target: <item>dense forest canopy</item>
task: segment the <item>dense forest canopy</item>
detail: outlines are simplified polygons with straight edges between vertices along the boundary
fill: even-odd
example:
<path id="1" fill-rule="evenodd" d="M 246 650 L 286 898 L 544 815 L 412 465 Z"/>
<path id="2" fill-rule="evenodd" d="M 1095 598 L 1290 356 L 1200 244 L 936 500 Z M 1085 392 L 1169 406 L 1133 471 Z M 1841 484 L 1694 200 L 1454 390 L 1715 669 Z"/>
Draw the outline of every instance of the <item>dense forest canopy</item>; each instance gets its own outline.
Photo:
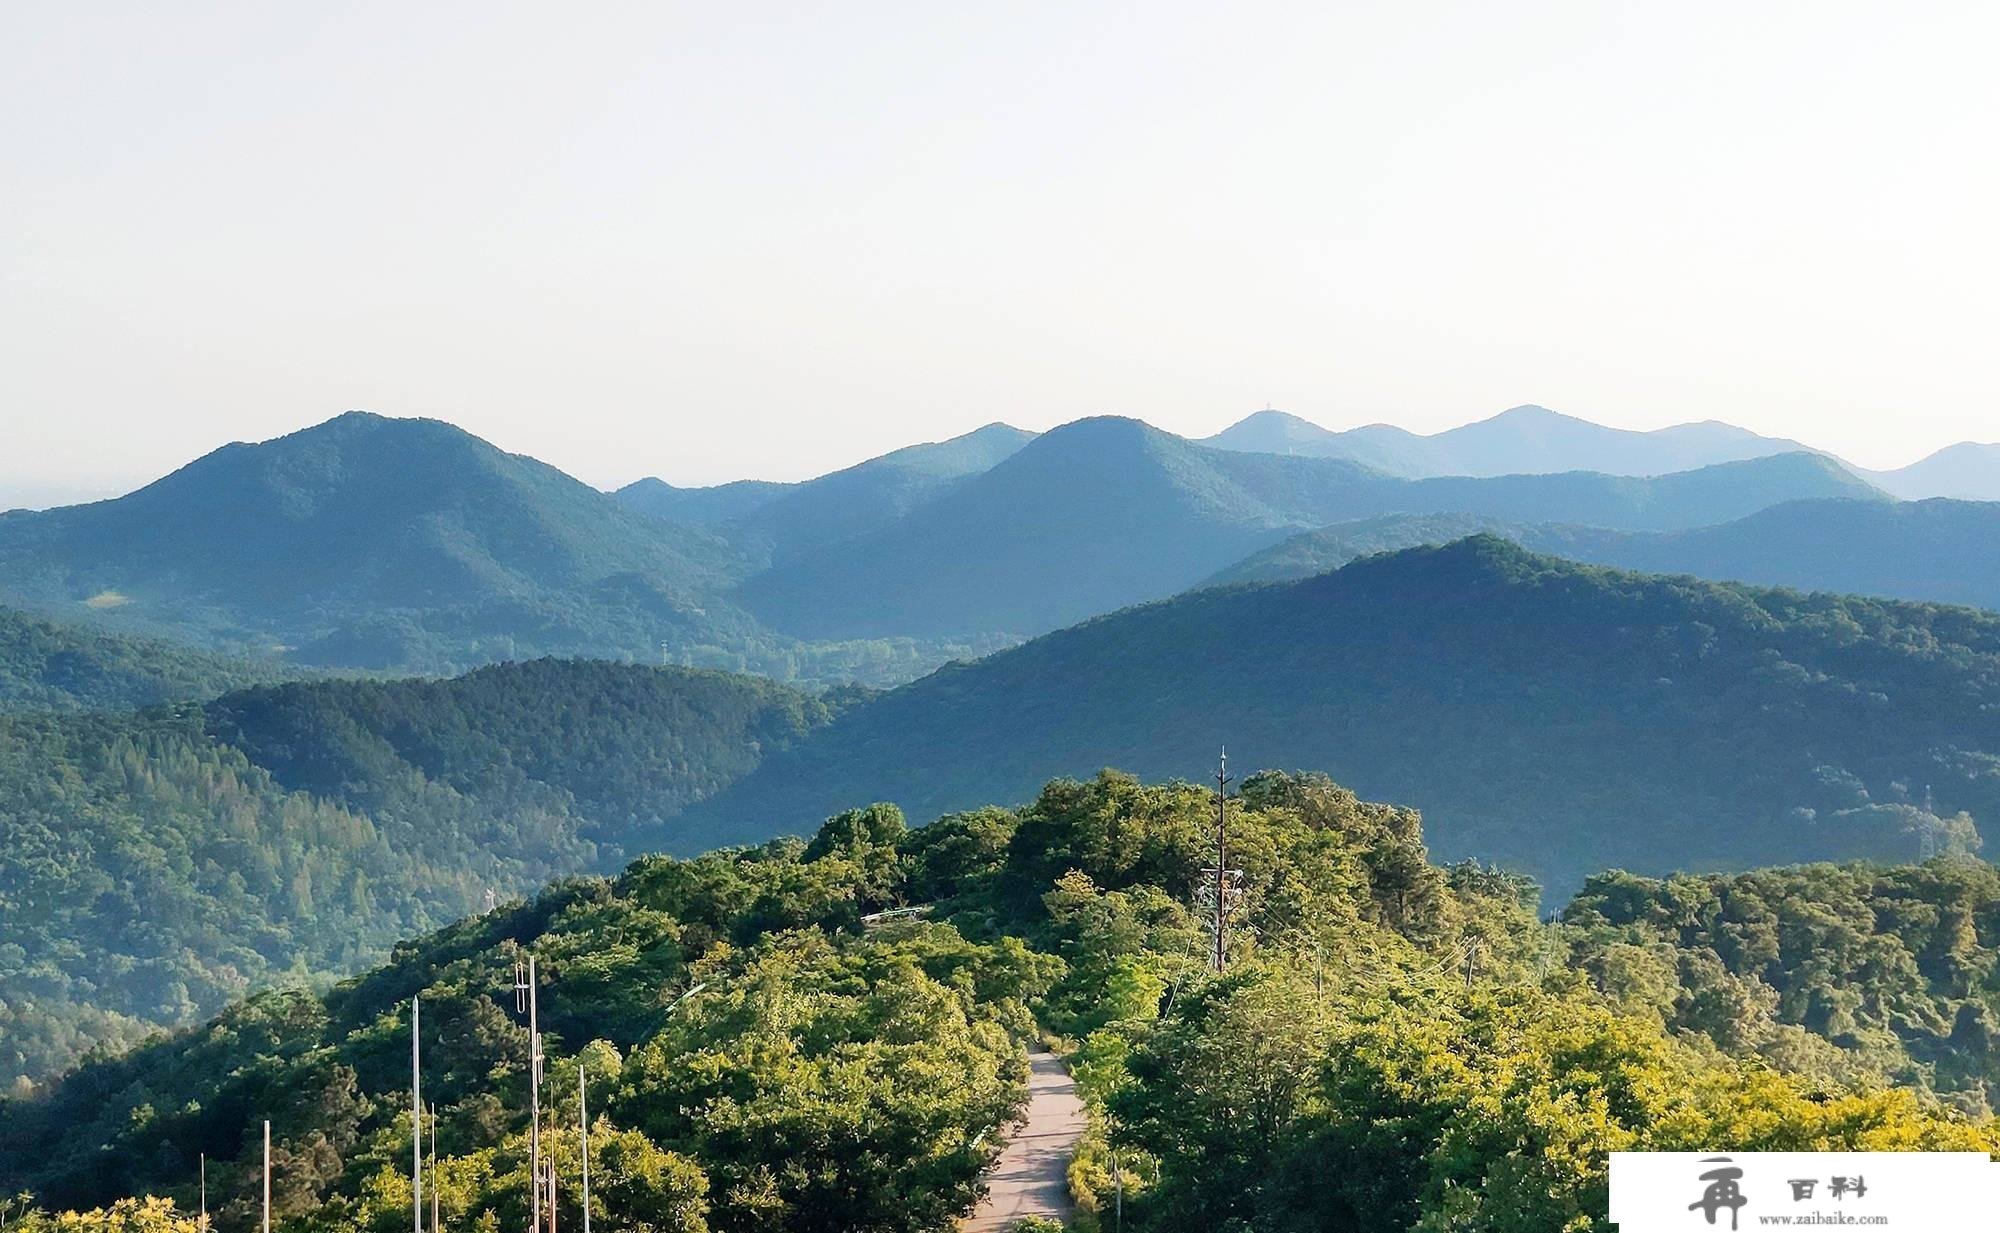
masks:
<path id="1" fill-rule="evenodd" d="M 351 972 L 396 941 L 481 909 L 489 892 L 513 896 L 562 874 L 615 868 L 628 854 L 657 846 L 665 820 L 829 719 L 830 702 L 766 681 L 696 670 L 548 661 L 489 668 L 453 681 L 303 681 L 228 694 L 208 704 L 125 714 L 0 716 L 0 1085 L 44 1078 L 95 1044 L 125 1044 L 154 1027 L 185 1023 L 274 980 L 307 980 Z"/>
<path id="2" fill-rule="evenodd" d="M 1971 859 L 1941 859 L 1918 867 L 1814 866 L 1650 880 L 1617 871 L 1592 878 L 1564 914 L 1575 942 L 1570 961 L 1621 1006 L 1653 1016 L 1678 1031 L 1702 1033 L 1734 1052 L 1794 1068 L 1837 1072 L 1862 1066 L 1897 1084 L 1935 1090 L 1982 1114 L 2000 1104 L 2000 877 L 1991 864 Z M 1808 1047 L 1815 1036 L 1839 1045 L 1842 1053 Z"/>
<path id="3" fill-rule="evenodd" d="M 297 675 L 272 660 L 231 657 L 154 639 L 119 635 L 76 623 L 58 622 L 0 606 L 0 712 L 115 710 L 212 697 L 226 690 Z"/>
<path id="4" fill-rule="evenodd" d="M 1268 765 L 1324 769 L 1369 794 L 1423 807 L 1436 848 L 1454 858 L 1475 857 L 1531 873 L 1563 894 L 1605 867 L 1656 873 L 1852 858 L 1898 861 L 1977 843 L 1973 820 L 2000 816 L 2000 617 L 1968 609 L 1789 592 L 1622 573 L 1538 556 L 1491 536 L 1357 561 L 1339 572 L 1288 584 L 1200 591 L 1086 623 L 969 665 L 954 666 L 846 712 L 833 725 L 690 812 L 688 840 L 718 843 L 805 828 L 857 795 L 893 799 L 921 820 L 988 801 L 1023 800 L 1049 769 L 1080 775 L 1114 764 L 1156 777 L 1201 775 L 1222 743 Z"/>
<path id="5" fill-rule="evenodd" d="M 409 1222 L 408 999 L 423 998 L 427 1089 L 439 1106 L 439 1196 L 448 1227 L 515 1226 L 523 1218 L 526 1032 L 512 1000 L 515 959 L 535 955 L 557 1130 L 546 1140 L 566 1178 L 577 1172 L 574 1092 L 580 1066 L 592 1090 L 593 1217 L 674 1230 L 938 1231 L 950 1226 L 1023 1090 L 1022 1042 L 1040 1025 L 1062 1036 L 1094 1118 L 1070 1176 L 1088 1219 L 1121 1190 L 1133 1230 L 1565 1229 L 1605 1233 L 1605 1153 L 1626 1148 L 2000 1148 L 1994 1124 L 1919 1087 L 1887 1091 L 1832 1021 L 1801 1027 L 1816 1047 L 1741 1059 L 1726 1015 L 1669 1025 L 1564 961 L 1616 925 L 1586 896 L 1570 924 L 1542 925 L 1523 881 L 1480 866 L 1432 864 L 1414 811 L 1364 802 L 1319 776 L 1252 775 L 1227 805 L 1244 894 L 1234 907 L 1228 974 L 1211 975 L 1197 894 L 1212 853 L 1213 793 L 1110 774 L 1049 784 L 1030 805 L 952 815 L 913 831 L 886 805 L 836 814 L 812 836 L 682 860 L 649 856 L 614 878 L 573 880 L 399 948 L 388 965 L 321 995 L 303 989 L 259 996 L 207 1025 L 83 1067 L 40 1097 L 0 1103 L 0 1172 L 22 1180 L 43 1208 L 140 1210 L 148 1194 L 190 1205 L 198 1154 L 208 1154 L 211 1207 L 225 1233 L 253 1226 L 259 1121 L 272 1117 L 279 1230 L 365 1229 L 390 1233 Z M 1954 864 L 1879 873 L 1914 889 L 1909 904 L 1956 902 Z M 929 906 L 927 918 L 870 929 L 862 914 L 905 903 Z M 560 1192 L 562 1224 L 578 1221 L 574 1186 Z"/>

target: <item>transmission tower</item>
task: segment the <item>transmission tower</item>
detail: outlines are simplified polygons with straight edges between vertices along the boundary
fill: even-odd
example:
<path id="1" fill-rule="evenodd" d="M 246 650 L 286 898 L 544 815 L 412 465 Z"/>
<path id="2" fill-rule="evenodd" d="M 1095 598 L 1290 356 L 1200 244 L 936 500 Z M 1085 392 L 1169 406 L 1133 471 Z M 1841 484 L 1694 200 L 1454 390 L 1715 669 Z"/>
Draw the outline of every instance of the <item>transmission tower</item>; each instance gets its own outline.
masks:
<path id="1" fill-rule="evenodd" d="M 1226 749 L 1221 754 L 1216 775 L 1216 864 L 1203 870 L 1203 879 L 1196 895 L 1196 902 L 1211 935 L 1210 962 L 1212 971 L 1220 975 L 1226 968 L 1228 952 L 1228 924 L 1230 915 L 1236 911 L 1241 902 L 1243 870 L 1229 868 L 1226 823 L 1226 785 L 1232 781 L 1226 770 Z"/>

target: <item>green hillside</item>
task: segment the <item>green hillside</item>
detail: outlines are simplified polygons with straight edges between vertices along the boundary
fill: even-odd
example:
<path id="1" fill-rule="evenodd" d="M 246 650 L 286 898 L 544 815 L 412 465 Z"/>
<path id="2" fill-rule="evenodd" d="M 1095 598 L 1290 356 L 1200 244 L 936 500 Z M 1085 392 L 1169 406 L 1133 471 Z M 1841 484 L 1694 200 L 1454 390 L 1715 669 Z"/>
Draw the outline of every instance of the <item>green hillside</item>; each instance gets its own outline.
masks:
<path id="1" fill-rule="evenodd" d="M 489 891 L 509 896 L 563 874 L 606 868 L 659 839 L 663 822 L 827 719 L 826 703 L 769 682 L 708 672 L 586 663 L 532 663 L 487 669 L 457 681 L 313 682 L 252 689 L 207 704 L 133 714 L 0 717 L 0 1073 L 0 1082 L 46 1077 L 97 1043 L 122 1044 L 157 1026 L 185 1023 L 272 982 L 351 972 L 401 938 L 480 909 Z"/>
<path id="2" fill-rule="evenodd" d="M 1984 1114 L 2000 1104 L 2000 871 L 1982 860 L 1942 859 L 1918 867 L 1814 866 L 1657 880 L 1615 872 L 1594 876 L 1564 914 L 1572 944 L 1569 964 L 1624 1006 L 1679 1031 L 1701 1033 L 1737 1053 L 1828 1075 L 1863 1066 L 1899 1085 L 1940 1091 L 1962 1107 Z"/>
<path id="3" fill-rule="evenodd" d="M 1843 1076 L 1732 1058 L 1699 1032 L 1676 1035 L 1554 959 L 1584 935 L 1539 926 L 1519 881 L 1473 866 L 1432 865 L 1414 811 L 1363 802 L 1319 776 L 1252 775 L 1228 806 L 1242 888 L 1223 977 L 1209 973 L 1194 892 L 1209 858 L 1214 800 L 1203 788 L 1108 775 L 1047 785 L 1028 807 L 956 815 L 914 832 L 886 805 L 840 813 L 803 840 L 680 860 L 647 857 L 613 879 L 574 880 L 399 948 L 388 965 L 325 993 L 274 993 L 237 1005 L 209 1025 L 82 1068 L 41 1098 L 0 1102 L 0 1171 L 36 1196 L 22 1233 L 50 1233 L 49 1209 L 106 1207 L 150 1192 L 190 1208 L 201 1153 L 218 1229 L 246 1233 L 258 1217 L 259 1123 L 272 1120 L 277 1231 L 394 1230 L 409 1222 L 409 999 L 422 998 L 424 1093 L 438 1108 L 437 1195 L 445 1228 L 517 1228 L 525 1218 L 527 1029 L 513 999 L 514 962 L 532 954 L 537 967 L 560 1226 L 579 1226 L 578 1071 L 590 1087 L 592 1216 L 600 1225 L 704 1233 L 949 1230 L 1023 1090 L 1022 1042 L 1039 1024 L 1065 1038 L 1093 1122 L 1069 1174 L 1085 1221 L 1109 1218 L 1117 1149 L 1124 1220 L 1135 1233 L 1241 1228 L 1352 1233 L 1383 1228 L 1566 1229 L 1606 1233 L 1605 1154 L 1612 1149 L 2000 1149 L 2000 1129 L 1913 1090 L 1889 1091 L 1859 1063 Z M 928 917 L 871 930 L 861 915 L 894 904 L 927 904 Z M 1815 1037 L 1822 1059 L 1848 1055 L 1828 1037 Z"/>
<path id="4" fill-rule="evenodd" d="M 274 662 L 231 657 L 156 640 L 112 634 L 84 625 L 51 621 L 0 606 L 0 711 L 122 709 L 211 697 L 225 690 L 282 678 L 290 672 Z"/>
<path id="5" fill-rule="evenodd" d="M 1101 417 L 1056 428 L 897 523 L 748 578 L 736 594 L 769 626 L 800 637 L 938 636 L 974 632 L 1038 633 L 1132 604 L 1174 593 L 1303 528 L 1389 513 L 1466 512 L 1521 521 L 1562 521 L 1616 528 L 1677 528 L 1717 521 L 1799 497 L 1880 495 L 1832 462 L 1812 455 L 1785 455 L 1644 480 L 1583 473 L 1406 481 L 1339 459 L 1236 452 L 1202 446 L 1131 420 Z"/>
<path id="6" fill-rule="evenodd" d="M 894 800 L 921 819 L 991 800 L 1023 800 L 1049 770 L 1082 775 L 1107 764 L 1134 767 L 1148 776 L 1201 775 L 1222 744 L 1261 765 L 1323 768 L 1369 795 L 1406 800 L 1424 809 L 1440 851 L 1502 862 L 1569 889 L 1596 869 L 1732 869 L 1813 859 L 1914 857 L 1931 844 L 1961 842 L 1961 811 L 1986 821 L 2000 814 L 2000 617 L 1963 609 L 1783 592 L 1614 572 L 1536 556 L 1485 536 L 1358 562 L 1336 573 L 1294 583 L 1202 591 L 1102 618 L 889 692 L 695 810 L 690 838 L 710 843 L 809 827 L 836 803 L 862 794 Z M 1929 784 L 1939 817 L 1921 808 Z"/>
<path id="7" fill-rule="evenodd" d="M 1784 503 L 1729 522 L 1674 532 L 1621 532 L 1571 525 L 1533 525 L 1474 515 L 1403 515 L 1339 524 L 1291 537 L 1212 576 L 1205 585 L 1300 578 L 1331 570 L 1367 553 L 1438 543 L 1482 531 L 1501 535 L 1534 551 L 1623 568 L 1811 590 L 1946 602 L 2000 610 L 2000 503 L 1935 500 L 1904 502 L 1825 500 Z"/>
<path id="8" fill-rule="evenodd" d="M 626 511 L 608 497 L 539 462 L 503 452 L 445 423 L 351 413 L 272 442 L 227 446 L 126 497 L 88 505 L 0 516 L 0 577 L 7 592 L 50 605 L 118 596 L 105 617 L 171 630 L 226 645 L 284 646 L 296 662 L 376 668 L 437 668 L 559 651 L 620 649 L 656 657 L 660 642 L 714 642 L 735 634 L 693 598 L 728 575 L 732 559 L 726 546 L 703 531 L 669 528 Z"/>

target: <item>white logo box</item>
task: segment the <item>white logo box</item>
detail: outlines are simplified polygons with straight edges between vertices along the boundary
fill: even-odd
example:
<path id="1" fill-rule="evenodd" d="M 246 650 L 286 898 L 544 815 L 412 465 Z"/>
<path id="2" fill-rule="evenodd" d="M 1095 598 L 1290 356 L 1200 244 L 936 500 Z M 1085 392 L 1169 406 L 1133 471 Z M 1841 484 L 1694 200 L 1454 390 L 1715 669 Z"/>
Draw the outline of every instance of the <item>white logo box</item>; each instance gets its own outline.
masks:
<path id="1" fill-rule="evenodd" d="M 1962 1229 L 2000 1229 L 2000 1166 L 1981 1153 L 1808 1152 L 1790 1153 L 1716 1151 L 1669 1153 L 1611 1153 L 1609 1217 L 1620 1233 L 1695 1233 L 1702 1230 L 1877 1228 L 1916 1233 Z"/>

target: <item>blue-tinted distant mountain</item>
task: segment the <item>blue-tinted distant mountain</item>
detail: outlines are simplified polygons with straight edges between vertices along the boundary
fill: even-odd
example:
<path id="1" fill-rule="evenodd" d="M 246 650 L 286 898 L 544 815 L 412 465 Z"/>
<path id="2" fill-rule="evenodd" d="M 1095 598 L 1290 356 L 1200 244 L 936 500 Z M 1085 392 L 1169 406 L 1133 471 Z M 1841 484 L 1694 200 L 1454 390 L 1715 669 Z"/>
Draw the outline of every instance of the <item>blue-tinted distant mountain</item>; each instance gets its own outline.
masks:
<path id="1" fill-rule="evenodd" d="M 643 480 L 619 490 L 616 496 L 629 507 L 656 517 L 725 527 L 753 558 L 786 558 L 884 527 L 951 490 L 966 478 L 987 471 L 1019 450 L 1036 435 L 996 422 L 946 441 L 909 446 L 812 480 L 786 485 L 747 480 L 710 488 L 676 489 L 658 480 Z"/>
<path id="2" fill-rule="evenodd" d="M 1104 417 L 1063 425 L 898 522 L 751 577 L 737 595 L 773 628 L 805 638 L 866 638 L 894 632 L 917 636 L 1042 632 L 1136 602 L 1171 594 L 1301 529 L 1387 513 L 1469 512 L 1524 522 L 1561 521 L 1628 529 L 1671 529 L 1728 519 L 1786 500 L 1828 496 L 1882 497 L 1836 463 L 1812 454 L 1789 454 L 1649 479 L 1586 474 L 1400 480 L 1349 460 L 1212 449 L 1132 420 Z"/>
<path id="3" fill-rule="evenodd" d="M 1894 495 L 1913 500 L 1937 497 L 2000 502 L 2000 445 L 1965 442 L 1948 447 L 1904 468 L 1880 472 L 1862 471 L 1862 475 Z"/>
<path id="4" fill-rule="evenodd" d="M 1784 503 L 1720 525 L 1663 533 L 1632 533 L 1577 526 L 1530 524 L 1475 515 L 1399 515 L 1334 525 L 1291 537 L 1211 577 L 1207 585 L 1284 580 L 1326 572 L 1371 553 L 1446 542 L 1481 531 L 1500 535 L 1535 551 L 1586 562 L 1646 571 L 1816 591 L 1966 604 L 2000 611 L 2000 503 L 1939 500 L 1913 502 L 1827 500 Z"/>
<path id="5" fill-rule="evenodd" d="M 947 811 L 1028 799 L 1051 771 L 1087 777 L 1106 765 L 1199 780 L 1226 743 L 1233 766 L 1321 768 L 1368 796 L 1410 801 L 1424 809 L 1435 852 L 1502 860 L 1568 887 L 1590 870 L 1619 866 L 1648 871 L 1740 867 L 1815 859 L 1912 857 L 1946 825 L 1918 806 L 1932 784 L 1939 813 L 2000 819 L 2000 616 L 1963 608 L 1824 596 L 1624 573 L 1534 555 L 1492 536 L 1368 558 L 1337 572 L 1295 582 L 1202 590 L 1081 624 L 969 665 L 952 666 L 856 708 L 792 751 L 772 759 L 688 817 L 690 848 L 810 828 L 846 800 L 887 799 L 925 820 Z"/>
<path id="6" fill-rule="evenodd" d="M 448 424 L 352 413 L 273 441 L 226 446 L 125 497 L 82 506 L 0 515 L 0 592 L 48 610 L 94 603 L 105 620 L 230 646 L 287 646 L 299 662 L 432 669 L 547 652 L 657 654 L 660 643 L 711 644 L 740 640 L 750 622 L 702 602 L 741 568 L 733 550 L 711 532 L 644 519 L 605 495 L 534 459 L 508 454 Z"/>
<path id="7" fill-rule="evenodd" d="M 794 492 L 799 485 L 770 481 L 744 480 L 711 486 L 681 488 L 648 476 L 618 489 L 612 494 L 626 507 L 656 519 L 707 526 L 721 525 L 741 518 Z"/>
<path id="8" fill-rule="evenodd" d="M 1533 405 L 1512 408 L 1493 417 L 1435 434 L 1423 435 L 1385 424 L 1372 424 L 1340 433 L 1272 409 L 1256 413 L 1203 442 L 1220 448 L 1352 459 L 1405 478 L 1453 475 L 1488 476 L 1585 471 L 1632 476 L 1658 475 L 1808 449 L 1797 442 L 1766 437 L 1717 421 L 1689 423 L 1645 432 L 1611 428 Z"/>

